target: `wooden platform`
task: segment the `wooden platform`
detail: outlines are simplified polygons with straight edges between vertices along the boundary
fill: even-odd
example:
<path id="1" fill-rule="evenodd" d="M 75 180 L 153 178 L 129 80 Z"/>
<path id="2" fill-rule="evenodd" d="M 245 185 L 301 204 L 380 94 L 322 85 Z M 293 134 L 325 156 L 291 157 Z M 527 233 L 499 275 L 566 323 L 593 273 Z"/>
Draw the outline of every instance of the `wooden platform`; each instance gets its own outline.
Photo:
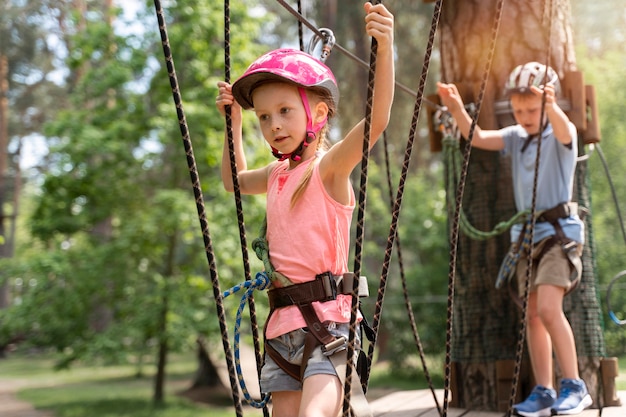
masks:
<path id="1" fill-rule="evenodd" d="M 413 391 L 398 391 L 369 402 L 375 417 L 437 417 L 440 415 L 431 391 L 429 390 L 417 390 Z M 618 393 L 623 406 L 617 407 L 606 407 L 602 409 L 588 409 L 577 415 L 580 417 L 626 417 L 626 391 L 622 391 Z M 481 411 L 477 411 L 455 408 L 448 408 L 447 412 L 447 416 L 452 417 L 501 417 L 505 414 L 503 412 Z M 440 407 L 443 407 L 443 390 L 435 390 Z"/>

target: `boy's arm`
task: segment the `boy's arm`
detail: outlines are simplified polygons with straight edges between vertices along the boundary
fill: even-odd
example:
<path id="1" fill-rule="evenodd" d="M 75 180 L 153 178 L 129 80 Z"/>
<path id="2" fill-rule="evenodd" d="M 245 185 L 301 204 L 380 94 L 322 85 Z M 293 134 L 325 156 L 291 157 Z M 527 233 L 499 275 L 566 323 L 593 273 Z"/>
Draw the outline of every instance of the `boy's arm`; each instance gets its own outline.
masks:
<path id="1" fill-rule="evenodd" d="M 552 126 L 555 138 L 564 145 L 569 145 L 573 139 L 569 127 L 569 119 L 567 116 L 557 103 L 555 91 L 553 85 L 547 84 L 543 90 L 533 86 L 531 88 L 534 94 L 541 96 L 545 93 L 545 108 L 546 114 Z"/>
<path id="2" fill-rule="evenodd" d="M 443 103 L 448 109 L 456 121 L 461 134 L 468 139 L 472 122 L 472 118 L 466 111 L 461 97 L 456 86 L 452 84 L 437 83 L 438 93 Z M 477 124 L 474 129 L 472 141 L 472 146 L 482 149 L 496 151 L 504 148 L 504 142 L 502 136 L 498 130 L 482 130 Z"/>

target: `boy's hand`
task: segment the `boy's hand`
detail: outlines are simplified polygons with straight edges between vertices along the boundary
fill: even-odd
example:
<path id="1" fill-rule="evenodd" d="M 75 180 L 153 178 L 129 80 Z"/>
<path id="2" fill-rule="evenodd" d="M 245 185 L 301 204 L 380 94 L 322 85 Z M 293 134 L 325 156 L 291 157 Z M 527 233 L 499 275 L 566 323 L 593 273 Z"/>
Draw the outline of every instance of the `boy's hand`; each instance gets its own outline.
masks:
<path id="1" fill-rule="evenodd" d="M 453 115 L 460 111 L 464 108 L 464 104 L 456 86 L 453 84 L 447 84 L 439 82 L 437 84 L 437 91 L 443 105 L 447 107 L 448 109 Z"/>
<path id="2" fill-rule="evenodd" d="M 557 101 L 556 98 L 556 92 L 554 86 L 551 84 L 547 84 L 541 88 L 534 86 L 530 86 L 531 90 L 536 96 L 541 97 L 545 94 L 545 102 L 547 106 L 551 106 L 555 105 Z"/>

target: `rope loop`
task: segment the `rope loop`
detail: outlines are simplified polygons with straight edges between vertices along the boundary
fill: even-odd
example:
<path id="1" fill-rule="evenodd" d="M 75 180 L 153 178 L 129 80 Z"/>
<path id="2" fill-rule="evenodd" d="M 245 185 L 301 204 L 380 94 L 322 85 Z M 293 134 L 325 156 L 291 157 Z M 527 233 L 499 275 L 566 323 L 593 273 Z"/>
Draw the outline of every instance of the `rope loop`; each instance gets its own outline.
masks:
<path id="1" fill-rule="evenodd" d="M 270 397 L 270 393 L 262 393 L 262 399 L 259 401 L 253 399 L 250 394 L 245 383 L 243 372 L 241 368 L 240 351 L 240 330 L 242 318 L 242 314 L 248 301 L 252 297 L 254 290 L 263 290 L 268 289 L 271 285 L 271 281 L 266 272 L 259 272 L 254 279 L 245 281 L 226 290 L 223 294 L 224 298 L 234 294 L 245 288 L 246 289 L 241 298 L 237 312 L 234 333 L 234 348 L 235 365 L 238 381 L 240 386 L 246 403 L 255 408 L 263 408 L 268 404 Z"/>

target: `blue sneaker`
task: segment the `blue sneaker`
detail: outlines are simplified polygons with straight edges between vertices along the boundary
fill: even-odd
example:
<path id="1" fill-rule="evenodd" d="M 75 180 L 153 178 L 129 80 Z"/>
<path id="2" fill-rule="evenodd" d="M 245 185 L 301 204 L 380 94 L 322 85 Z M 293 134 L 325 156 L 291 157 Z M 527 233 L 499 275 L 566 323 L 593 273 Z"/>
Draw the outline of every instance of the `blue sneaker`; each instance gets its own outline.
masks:
<path id="1" fill-rule="evenodd" d="M 552 415 L 572 415 L 581 413 L 586 408 L 592 405 L 593 401 L 587 390 L 585 382 L 581 379 L 562 379 L 558 398 L 552 407 Z"/>
<path id="2" fill-rule="evenodd" d="M 556 400 L 556 390 L 537 385 L 533 389 L 528 398 L 524 401 L 513 406 L 513 412 L 519 416 L 530 417 L 547 417 L 551 415 L 551 408 Z"/>

